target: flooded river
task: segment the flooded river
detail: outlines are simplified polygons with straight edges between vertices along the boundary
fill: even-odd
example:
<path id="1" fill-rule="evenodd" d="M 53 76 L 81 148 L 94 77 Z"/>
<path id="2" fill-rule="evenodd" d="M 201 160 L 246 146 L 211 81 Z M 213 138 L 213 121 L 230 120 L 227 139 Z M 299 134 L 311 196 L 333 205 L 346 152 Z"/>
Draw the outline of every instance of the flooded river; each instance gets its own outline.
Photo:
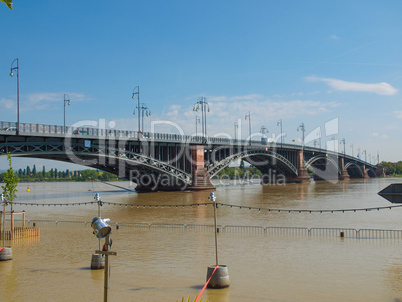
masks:
<path id="1" fill-rule="evenodd" d="M 182 297 L 196 297 L 204 284 L 208 266 L 215 264 L 214 232 L 203 225 L 213 225 L 213 206 L 182 206 L 208 202 L 210 191 L 192 192 L 165 192 L 136 194 L 129 182 L 116 182 L 109 184 L 97 182 L 79 183 L 41 183 L 19 184 L 18 202 L 39 205 L 14 205 L 15 211 L 26 210 L 26 220 L 40 228 L 40 237 L 13 241 L 13 261 L 0 262 L 0 301 L 103 301 L 103 270 L 90 270 L 91 256 L 99 246 L 89 223 L 97 214 L 96 204 L 70 204 L 93 202 L 95 193 L 99 193 L 103 201 L 118 204 L 101 206 L 102 217 L 111 218 L 113 249 L 118 255 L 110 257 L 111 267 L 109 301 L 181 301 Z M 344 239 L 327 229 L 375 229 L 402 230 L 402 208 L 340 212 L 335 210 L 393 206 L 376 193 L 397 179 L 345 180 L 334 184 L 326 182 L 314 182 L 306 184 L 268 185 L 219 185 L 215 193 L 218 203 L 231 204 L 217 208 L 219 226 L 223 229 L 218 236 L 219 263 L 228 266 L 231 284 L 229 288 L 217 290 L 207 289 L 203 295 L 203 301 L 221 302 L 262 301 L 402 301 L 402 239 L 371 236 L 356 236 L 347 232 Z M 316 233 L 295 232 L 299 227 L 304 230 L 321 229 Z M 289 212 L 285 210 L 312 210 L 312 212 Z M 239 226 L 254 226 L 259 228 L 243 228 Z M 320 210 L 334 210 L 333 212 L 320 212 Z M 267 232 L 254 231 L 266 228 Z"/>

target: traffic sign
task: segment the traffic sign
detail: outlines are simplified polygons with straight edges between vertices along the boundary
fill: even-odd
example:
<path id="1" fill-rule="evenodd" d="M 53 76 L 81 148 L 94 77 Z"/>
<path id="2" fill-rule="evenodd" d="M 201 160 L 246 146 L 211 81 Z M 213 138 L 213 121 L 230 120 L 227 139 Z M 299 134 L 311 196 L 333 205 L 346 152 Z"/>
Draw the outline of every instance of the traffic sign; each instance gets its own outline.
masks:
<path id="1" fill-rule="evenodd" d="M 391 184 L 379 192 L 378 193 L 380 196 L 388 200 L 389 202 L 394 203 L 402 203 L 402 183 L 393 183 L 395 184 Z"/>

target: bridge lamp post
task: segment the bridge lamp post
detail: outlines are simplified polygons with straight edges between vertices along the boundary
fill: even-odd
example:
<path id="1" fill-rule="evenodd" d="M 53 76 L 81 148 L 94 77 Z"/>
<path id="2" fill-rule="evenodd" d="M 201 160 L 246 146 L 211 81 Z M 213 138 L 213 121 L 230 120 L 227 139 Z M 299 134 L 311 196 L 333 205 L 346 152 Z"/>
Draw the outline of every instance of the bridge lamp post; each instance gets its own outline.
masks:
<path id="1" fill-rule="evenodd" d="M 350 145 L 350 146 L 352 150 L 352 157 L 354 157 L 354 153 L 353 144 Z"/>
<path id="2" fill-rule="evenodd" d="M 343 153 L 345 157 L 345 148 L 346 142 L 344 137 L 343 139 L 338 143 L 343 144 L 344 148 L 344 152 Z"/>
<path id="3" fill-rule="evenodd" d="M 236 121 L 234 124 L 234 138 L 237 139 L 238 124 Z"/>
<path id="4" fill-rule="evenodd" d="M 280 126 L 281 143 L 281 148 L 283 144 L 282 126 L 282 119 L 279 119 L 277 123 L 277 126 Z"/>
<path id="5" fill-rule="evenodd" d="M 304 154 L 304 144 L 305 132 L 305 128 L 304 123 L 301 123 L 297 129 L 298 132 L 300 128 L 301 132 L 302 130 L 302 151 Z"/>
<path id="6" fill-rule="evenodd" d="M 140 133 L 144 133 L 144 113 L 148 118 L 151 114 L 151 112 L 149 108 L 145 106 L 145 105 L 143 102 L 140 108 L 142 115 L 142 132 Z"/>
<path id="7" fill-rule="evenodd" d="M 206 97 L 200 97 L 193 107 L 193 111 L 197 112 L 201 109 L 202 118 L 201 116 L 202 123 L 202 135 L 207 136 L 206 116 L 206 113 L 211 111 L 210 110 L 209 105 L 207 101 L 206 102 Z"/>
<path id="8" fill-rule="evenodd" d="M 200 120 L 201 121 L 199 117 L 197 115 L 195 118 L 196 135 L 198 134 L 198 124 L 200 124 Z"/>
<path id="9" fill-rule="evenodd" d="M 64 94 L 64 121 L 63 132 L 65 135 L 66 131 L 66 103 L 69 107 L 71 104 L 70 100 L 68 96 L 68 95 Z"/>
<path id="10" fill-rule="evenodd" d="M 140 126 L 141 124 L 140 106 L 140 88 L 141 87 L 137 86 L 133 89 L 132 98 L 133 99 L 135 99 L 136 94 L 137 95 L 138 105 L 137 104 L 138 112 L 138 131 L 141 132 Z M 134 109 L 133 115 L 135 115 L 135 111 Z"/>
<path id="11" fill-rule="evenodd" d="M 249 138 L 250 136 L 249 143 L 250 147 L 251 145 L 251 117 L 250 110 L 245 116 L 246 121 L 248 118 L 249 122 Z"/>
<path id="12" fill-rule="evenodd" d="M 260 131 L 262 135 L 262 143 L 266 141 L 264 141 L 265 137 L 265 134 L 268 133 L 269 133 L 269 132 L 265 126 L 261 126 L 261 130 Z"/>
<path id="13" fill-rule="evenodd" d="M 365 149 L 363 152 L 362 150 L 362 155 L 364 152 L 365 156 L 365 162 L 368 162 L 366 161 L 367 157 L 367 152 Z"/>
<path id="14" fill-rule="evenodd" d="M 12 61 L 12 62 L 10 70 L 10 76 L 13 77 L 14 75 L 13 71 L 16 70 L 17 72 L 17 125 L 16 134 L 19 135 L 20 127 L 20 112 L 19 107 L 20 109 L 19 102 L 19 59 L 17 58 Z M 15 67 L 12 66 L 14 66 L 14 62 L 16 62 Z"/>

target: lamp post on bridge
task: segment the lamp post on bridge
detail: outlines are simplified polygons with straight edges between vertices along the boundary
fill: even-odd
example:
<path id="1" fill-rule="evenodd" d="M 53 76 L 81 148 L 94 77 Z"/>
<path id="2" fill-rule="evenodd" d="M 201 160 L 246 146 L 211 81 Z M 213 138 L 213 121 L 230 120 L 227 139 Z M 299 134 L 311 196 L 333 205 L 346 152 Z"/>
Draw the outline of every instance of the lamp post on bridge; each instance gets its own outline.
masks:
<path id="1" fill-rule="evenodd" d="M 206 113 L 211 111 L 210 110 L 209 105 L 207 101 L 206 102 L 206 97 L 200 97 L 193 107 L 193 111 L 197 112 L 201 109 L 202 118 L 201 116 L 202 123 L 202 132 L 203 136 L 207 136 L 206 116 Z"/>
<path id="2" fill-rule="evenodd" d="M 350 145 L 350 146 L 352 150 L 352 157 L 354 157 L 354 153 L 353 144 Z"/>
<path id="3" fill-rule="evenodd" d="M 139 131 L 142 133 L 144 133 L 144 113 L 148 118 L 151 114 L 151 112 L 149 108 L 144 105 L 146 104 L 142 103 L 140 109 L 139 107 L 139 111 L 141 110 L 142 115 L 141 120 L 142 118 L 142 130 Z"/>
<path id="4" fill-rule="evenodd" d="M 300 128 L 301 132 L 302 130 L 302 152 L 304 155 L 304 144 L 305 132 L 305 128 L 304 123 L 301 123 L 297 129 L 298 132 Z"/>
<path id="5" fill-rule="evenodd" d="M 234 138 L 237 139 L 238 124 L 236 121 L 234 124 Z"/>
<path id="6" fill-rule="evenodd" d="M 17 72 L 17 121 L 16 134 L 19 135 L 20 127 L 20 118 L 19 93 L 19 59 L 17 58 L 12 61 L 10 71 L 10 76 L 13 77 L 14 75 L 13 71 L 16 70 Z M 16 66 L 14 68 L 14 62 L 16 62 Z"/>
<path id="7" fill-rule="evenodd" d="M 245 116 L 246 121 L 248 118 L 249 122 L 249 139 L 250 137 L 249 141 L 249 145 L 251 146 L 251 117 L 250 110 Z"/>
<path id="8" fill-rule="evenodd" d="M 362 155 L 364 152 L 365 156 L 365 162 L 367 162 L 367 152 L 365 149 L 363 152 L 362 150 Z"/>
<path id="9" fill-rule="evenodd" d="M 281 142 L 281 148 L 283 144 L 282 126 L 282 119 L 279 119 L 277 123 L 277 126 L 280 126 L 280 130 Z"/>
<path id="10" fill-rule="evenodd" d="M 261 131 L 262 136 L 261 143 L 263 144 L 267 143 L 266 136 L 265 138 L 265 133 L 268 133 L 269 132 L 266 127 L 262 125 L 261 128 L 260 133 Z"/>
<path id="11" fill-rule="evenodd" d="M 67 94 L 64 94 L 64 117 L 63 132 L 65 135 L 66 131 L 66 103 L 69 107 L 71 104 L 70 100 Z"/>
<path id="12" fill-rule="evenodd" d="M 138 112 L 138 126 L 139 136 L 140 138 L 141 126 L 140 128 L 141 124 L 140 105 L 140 88 L 141 87 L 137 86 L 133 89 L 132 98 L 133 99 L 135 99 L 136 94 L 137 95 L 138 105 L 137 104 Z M 135 115 L 135 109 L 133 112 L 133 115 Z"/>
<path id="13" fill-rule="evenodd" d="M 200 122 L 200 119 L 197 115 L 195 118 L 196 136 L 198 133 L 198 128 L 197 124 L 201 123 Z"/>
<path id="14" fill-rule="evenodd" d="M 345 157 L 345 144 L 346 146 L 345 138 L 343 138 L 340 142 L 340 144 L 343 144 L 344 148 L 344 153 L 343 151 Z"/>

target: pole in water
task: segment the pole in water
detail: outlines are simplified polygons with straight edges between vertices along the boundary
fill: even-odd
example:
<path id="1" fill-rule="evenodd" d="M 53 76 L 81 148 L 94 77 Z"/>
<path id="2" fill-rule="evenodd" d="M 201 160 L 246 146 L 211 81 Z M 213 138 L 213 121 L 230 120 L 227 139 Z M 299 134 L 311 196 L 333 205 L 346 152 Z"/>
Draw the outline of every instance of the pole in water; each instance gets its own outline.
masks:
<path id="1" fill-rule="evenodd" d="M 211 191 L 210 197 L 209 195 L 210 202 L 211 200 L 214 204 L 214 223 L 215 241 L 215 246 L 216 262 L 216 266 L 218 266 L 218 256 L 217 239 L 217 225 L 216 208 L 217 206 L 216 202 L 216 198 L 213 191 L 212 193 Z"/>
<path id="2" fill-rule="evenodd" d="M 230 283 L 227 265 L 219 265 L 218 258 L 218 252 L 217 235 L 218 231 L 217 226 L 217 206 L 215 194 L 212 191 L 208 199 L 213 202 L 214 210 L 214 224 L 215 242 L 216 264 L 217 265 L 208 267 L 207 273 L 207 277 L 206 279 L 208 283 L 207 286 L 209 288 L 224 288 L 229 287 Z"/>

